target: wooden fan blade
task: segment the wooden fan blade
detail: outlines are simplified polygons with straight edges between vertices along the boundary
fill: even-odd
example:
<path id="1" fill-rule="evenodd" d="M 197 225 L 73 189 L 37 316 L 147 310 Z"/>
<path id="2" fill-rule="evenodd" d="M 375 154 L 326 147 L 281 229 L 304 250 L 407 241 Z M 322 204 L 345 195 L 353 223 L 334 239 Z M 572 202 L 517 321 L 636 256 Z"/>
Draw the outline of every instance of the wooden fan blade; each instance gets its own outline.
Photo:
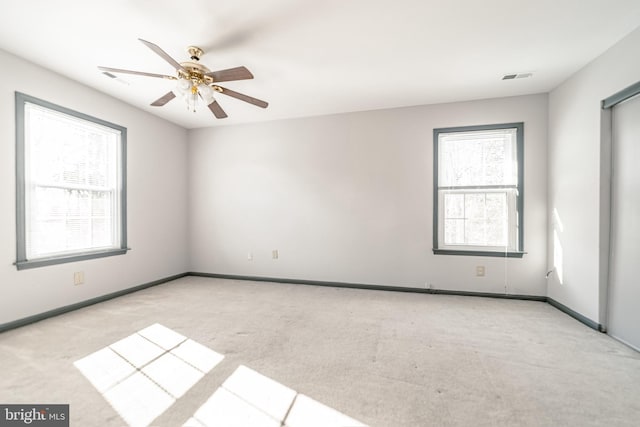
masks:
<path id="1" fill-rule="evenodd" d="M 170 91 L 149 105 L 154 106 L 163 106 L 168 102 L 175 98 L 177 96 L 171 91 Z"/>
<path id="2" fill-rule="evenodd" d="M 158 46 L 152 43 L 139 38 L 140 41 L 152 50 L 170 64 L 177 70 L 183 71 L 183 72 L 187 73 L 187 70 L 179 63 L 170 56 Z"/>
<path id="3" fill-rule="evenodd" d="M 98 69 L 104 72 L 121 73 L 146 76 L 151 77 L 162 78 L 172 80 L 176 80 L 176 77 L 166 75 L 151 73 L 137 71 L 122 69 L 98 66 Z"/>
<path id="4" fill-rule="evenodd" d="M 214 82 L 236 81 L 237 80 L 253 79 L 254 77 L 250 71 L 244 66 L 229 69 L 216 71 L 205 73 L 205 75 L 213 78 Z"/>
<path id="5" fill-rule="evenodd" d="M 215 100 L 213 102 L 208 105 L 208 107 L 214 115 L 216 118 L 220 119 L 228 117 L 224 110 L 221 107 Z"/>
<path id="6" fill-rule="evenodd" d="M 221 93 L 241 100 L 257 106 L 263 108 L 267 108 L 268 104 L 267 102 L 239 93 L 229 89 L 218 86 L 214 86 L 215 90 Z"/>

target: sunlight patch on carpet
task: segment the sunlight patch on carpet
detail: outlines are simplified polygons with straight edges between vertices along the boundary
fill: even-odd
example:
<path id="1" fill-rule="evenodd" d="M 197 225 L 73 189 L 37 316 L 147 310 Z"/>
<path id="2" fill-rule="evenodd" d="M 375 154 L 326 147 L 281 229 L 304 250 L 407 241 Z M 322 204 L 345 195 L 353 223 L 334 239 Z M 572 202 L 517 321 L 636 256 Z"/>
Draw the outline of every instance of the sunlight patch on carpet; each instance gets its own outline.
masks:
<path id="1" fill-rule="evenodd" d="M 130 427 L 148 426 L 180 398 L 211 370 L 223 360 L 224 356 L 161 325 L 156 323 L 74 362 L 75 366 L 102 395 Z"/>

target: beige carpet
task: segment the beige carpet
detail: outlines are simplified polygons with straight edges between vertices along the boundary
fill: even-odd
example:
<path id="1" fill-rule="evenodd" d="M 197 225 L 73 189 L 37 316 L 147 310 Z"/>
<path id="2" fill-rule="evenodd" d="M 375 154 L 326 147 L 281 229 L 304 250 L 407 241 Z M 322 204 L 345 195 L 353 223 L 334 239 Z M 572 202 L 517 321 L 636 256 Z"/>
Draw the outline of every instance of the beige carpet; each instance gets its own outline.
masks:
<path id="1" fill-rule="evenodd" d="M 543 302 L 406 293 L 188 277 L 0 334 L 0 403 L 69 403 L 72 427 L 144 425 L 164 426 L 245 425 L 330 426 L 335 425 L 410 426 L 637 426 L 640 414 L 640 354 L 585 326 Z"/>

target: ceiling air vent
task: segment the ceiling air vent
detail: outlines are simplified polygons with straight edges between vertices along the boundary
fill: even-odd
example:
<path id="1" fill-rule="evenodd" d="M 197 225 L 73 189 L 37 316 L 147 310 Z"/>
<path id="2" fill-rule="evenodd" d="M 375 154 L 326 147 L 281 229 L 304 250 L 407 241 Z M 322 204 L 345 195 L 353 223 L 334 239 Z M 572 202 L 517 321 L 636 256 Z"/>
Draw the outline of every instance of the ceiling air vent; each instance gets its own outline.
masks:
<path id="1" fill-rule="evenodd" d="M 507 74 L 502 77 L 502 80 L 510 80 L 517 79 L 533 77 L 531 72 L 526 72 L 528 73 L 523 73 Z"/>

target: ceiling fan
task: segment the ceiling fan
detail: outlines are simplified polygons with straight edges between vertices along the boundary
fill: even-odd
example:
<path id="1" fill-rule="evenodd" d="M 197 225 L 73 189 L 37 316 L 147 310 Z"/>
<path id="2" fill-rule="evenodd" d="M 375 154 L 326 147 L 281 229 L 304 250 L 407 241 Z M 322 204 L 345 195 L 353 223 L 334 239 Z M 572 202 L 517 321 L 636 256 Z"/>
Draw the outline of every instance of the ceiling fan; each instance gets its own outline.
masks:
<path id="1" fill-rule="evenodd" d="M 215 117 L 219 119 L 225 118 L 228 116 L 215 99 L 213 94 L 220 93 L 238 99 L 265 109 L 269 104 L 266 102 L 217 85 L 220 82 L 233 81 L 250 79 L 254 77 L 248 69 L 243 66 L 217 71 L 211 71 L 205 66 L 199 63 L 200 58 L 204 53 L 202 49 L 192 46 L 187 48 L 191 61 L 179 63 L 170 56 L 158 46 L 142 39 L 138 39 L 175 68 L 176 72 L 174 76 L 99 66 L 98 69 L 107 73 L 121 73 L 146 76 L 177 81 L 176 92 L 184 98 L 187 103 L 187 108 L 194 111 L 199 98 L 203 100 Z M 159 107 L 164 105 L 176 97 L 175 91 L 170 91 L 150 104 L 154 106 Z"/>

